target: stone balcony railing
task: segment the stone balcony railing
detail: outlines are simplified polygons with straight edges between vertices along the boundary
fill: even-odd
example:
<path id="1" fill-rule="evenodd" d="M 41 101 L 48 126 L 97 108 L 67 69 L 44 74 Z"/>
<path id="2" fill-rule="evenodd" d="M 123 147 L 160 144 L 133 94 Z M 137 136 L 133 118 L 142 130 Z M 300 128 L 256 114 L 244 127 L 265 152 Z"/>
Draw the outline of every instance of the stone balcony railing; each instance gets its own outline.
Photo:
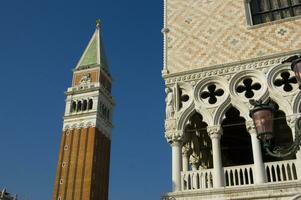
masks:
<path id="1" fill-rule="evenodd" d="M 267 183 L 273 183 L 300 180 L 301 176 L 297 174 L 296 165 L 296 160 L 288 160 L 284 161 L 281 161 L 265 163 L 265 167 L 266 177 Z M 182 172 L 181 175 L 181 191 L 201 190 L 213 188 L 213 182 L 214 178 L 213 169 L 201 169 L 203 170 Z M 224 167 L 224 173 L 225 187 L 246 186 L 250 185 L 254 185 L 254 172 L 253 165 L 242 165 L 239 166 Z"/>

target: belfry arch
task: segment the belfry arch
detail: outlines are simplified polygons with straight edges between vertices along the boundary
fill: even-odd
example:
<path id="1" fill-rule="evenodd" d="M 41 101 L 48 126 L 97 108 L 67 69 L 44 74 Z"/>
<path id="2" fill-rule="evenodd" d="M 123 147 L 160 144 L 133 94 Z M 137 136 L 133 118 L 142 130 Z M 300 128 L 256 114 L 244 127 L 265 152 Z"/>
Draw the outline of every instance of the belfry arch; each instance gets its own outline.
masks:
<path id="1" fill-rule="evenodd" d="M 223 136 L 222 134 L 221 141 L 222 160 L 224 168 L 225 167 L 239 165 L 253 164 L 252 147 L 250 135 L 247 131 L 244 118 L 240 116 L 240 112 L 234 107 L 230 106 L 226 112 L 224 120 L 222 122 Z"/>

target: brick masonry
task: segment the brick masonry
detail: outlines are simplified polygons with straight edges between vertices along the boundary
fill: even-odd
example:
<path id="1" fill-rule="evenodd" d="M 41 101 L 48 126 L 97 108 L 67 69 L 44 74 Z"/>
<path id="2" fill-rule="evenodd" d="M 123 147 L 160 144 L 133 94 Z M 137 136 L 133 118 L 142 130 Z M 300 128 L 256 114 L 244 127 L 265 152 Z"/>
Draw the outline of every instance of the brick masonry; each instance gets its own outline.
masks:
<path id="1" fill-rule="evenodd" d="M 53 200 L 58 200 L 59 196 L 63 200 L 107 200 L 108 198 L 109 169 L 110 157 L 110 140 L 96 128 L 83 128 L 81 129 L 67 130 L 62 133 L 62 137 L 59 156 Z"/>

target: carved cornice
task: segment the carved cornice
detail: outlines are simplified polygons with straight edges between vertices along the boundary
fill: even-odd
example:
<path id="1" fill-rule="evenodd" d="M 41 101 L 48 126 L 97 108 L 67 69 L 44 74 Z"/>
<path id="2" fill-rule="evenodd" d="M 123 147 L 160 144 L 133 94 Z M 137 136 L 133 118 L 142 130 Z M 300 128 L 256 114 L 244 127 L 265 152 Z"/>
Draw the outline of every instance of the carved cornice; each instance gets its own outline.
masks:
<path id="1" fill-rule="evenodd" d="M 231 76 L 231 75 L 242 71 L 255 69 L 262 70 L 279 64 L 290 56 L 297 54 L 295 53 L 289 53 L 291 54 L 279 56 L 271 58 L 261 59 L 263 60 L 255 59 L 254 59 L 242 62 L 226 64 L 213 66 L 208 67 L 194 70 L 177 73 L 172 74 L 164 76 L 165 84 L 168 85 L 180 82 L 186 82 L 195 81 L 209 77 L 216 76 L 223 76 L 230 80 Z"/>
<path id="2" fill-rule="evenodd" d="M 84 122 L 80 122 L 68 123 L 64 125 L 63 130 L 63 131 L 67 131 L 69 132 L 70 130 L 79 129 L 87 128 L 91 128 L 95 127 L 95 123 L 88 121 Z"/>

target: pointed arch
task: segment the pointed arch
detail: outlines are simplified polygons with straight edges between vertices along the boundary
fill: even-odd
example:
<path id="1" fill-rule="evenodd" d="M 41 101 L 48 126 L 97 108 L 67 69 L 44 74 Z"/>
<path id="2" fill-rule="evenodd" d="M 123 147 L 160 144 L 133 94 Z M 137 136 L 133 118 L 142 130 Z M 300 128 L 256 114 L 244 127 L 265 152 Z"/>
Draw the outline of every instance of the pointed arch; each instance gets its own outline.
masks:
<path id="1" fill-rule="evenodd" d="M 223 165 L 224 167 L 240 165 L 252 164 L 253 162 L 252 146 L 250 134 L 248 132 L 245 125 L 246 119 L 242 116 L 240 111 L 230 104 L 228 108 L 224 114 L 225 116 L 221 123 L 222 128 L 223 132 L 220 143 L 221 143 L 222 159 Z"/>
<path id="2" fill-rule="evenodd" d="M 232 98 L 222 104 L 217 110 L 214 115 L 214 125 L 218 125 L 222 124 L 222 120 L 223 121 L 225 117 L 225 113 L 227 112 L 230 107 L 233 107 L 237 109 L 241 114 L 241 116 L 247 120 L 251 120 L 251 118 L 249 116 L 249 109 L 246 104 L 242 103 L 244 102 L 239 101 L 234 97 L 232 97 Z"/>
<path id="3" fill-rule="evenodd" d="M 301 92 L 299 92 L 297 96 L 294 98 L 293 102 L 292 106 L 293 104 L 293 112 L 296 113 L 300 113 L 301 109 Z"/>
<path id="4" fill-rule="evenodd" d="M 196 112 L 202 115 L 203 119 L 203 121 L 207 123 L 209 125 L 213 125 L 213 120 L 211 114 L 207 111 L 198 107 L 192 102 L 181 114 L 178 121 L 177 126 L 177 130 L 182 131 L 184 131 L 186 122 L 187 122 L 192 115 Z"/>

